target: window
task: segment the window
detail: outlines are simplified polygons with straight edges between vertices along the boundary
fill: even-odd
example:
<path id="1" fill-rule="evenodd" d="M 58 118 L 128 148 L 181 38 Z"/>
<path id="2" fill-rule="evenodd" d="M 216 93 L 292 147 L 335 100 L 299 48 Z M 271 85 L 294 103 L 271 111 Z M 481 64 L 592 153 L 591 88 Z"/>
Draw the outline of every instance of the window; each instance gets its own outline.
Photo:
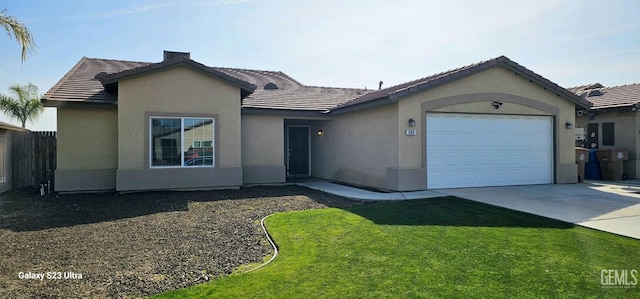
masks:
<path id="1" fill-rule="evenodd" d="M 173 167 L 214 166 L 214 118 L 198 118 L 152 117 L 150 119 L 150 145 L 150 163 L 151 167 Z"/>
<path id="2" fill-rule="evenodd" d="M 605 146 L 613 146 L 615 140 L 614 135 L 614 124 L 613 122 L 609 122 L 607 123 L 602 123 L 602 145 Z"/>

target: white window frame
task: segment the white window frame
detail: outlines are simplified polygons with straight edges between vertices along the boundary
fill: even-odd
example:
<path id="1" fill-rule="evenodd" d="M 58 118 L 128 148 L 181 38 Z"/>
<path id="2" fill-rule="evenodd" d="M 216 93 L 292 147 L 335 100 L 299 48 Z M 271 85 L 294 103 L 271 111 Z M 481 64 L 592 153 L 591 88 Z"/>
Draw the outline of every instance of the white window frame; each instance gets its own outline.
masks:
<path id="1" fill-rule="evenodd" d="M 170 168 L 197 168 L 208 167 L 210 168 L 215 167 L 216 163 L 215 138 L 215 117 L 187 116 L 150 116 L 148 120 L 149 132 L 149 146 L 148 150 L 149 158 L 149 168 L 163 169 Z M 185 124 L 185 119 L 210 119 L 212 127 L 211 145 L 212 149 L 212 165 L 194 165 L 188 166 L 184 165 L 184 145 L 185 140 L 184 136 Z M 180 149 L 180 165 L 153 165 L 153 161 L 155 148 L 153 146 L 153 119 L 180 119 L 181 126 L 180 143 L 179 147 Z M 204 141 L 198 141 L 202 144 Z"/>

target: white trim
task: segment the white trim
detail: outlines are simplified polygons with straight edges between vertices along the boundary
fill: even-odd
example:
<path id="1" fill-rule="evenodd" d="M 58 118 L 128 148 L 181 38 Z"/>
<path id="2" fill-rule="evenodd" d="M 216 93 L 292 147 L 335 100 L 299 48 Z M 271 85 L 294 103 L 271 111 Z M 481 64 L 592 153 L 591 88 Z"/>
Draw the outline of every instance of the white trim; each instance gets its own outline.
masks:
<path id="1" fill-rule="evenodd" d="M 286 127 L 286 136 L 287 134 L 286 141 L 287 146 L 286 151 L 286 155 L 287 159 L 286 164 L 288 170 L 289 168 L 289 156 L 290 151 L 289 134 L 289 128 L 294 127 L 302 127 L 307 128 L 308 144 L 308 171 L 307 175 L 311 177 L 311 129 L 310 131 L 311 126 L 307 125 L 289 125 L 287 126 Z"/>
<path id="2" fill-rule="evenodd" d="M 216 163 L 215 141 L 215 130 L 216 122 L 214 117 L 181 116 L 149 116 L 148 122 L 149 132 L 149 145 L 148 149 L 149 159 L 149 168 L 152 169 L 184 168 L 199 168 L 208 167 L 210 168 L 215 167 Z M 211 144 L 212 152 L 212 165 L 198 165 L 184 166 L 184 152 L 185 139 L 184 132 L 185 127 L 184 120 L 186 119 L 211 119 L 212 131 L 212 146 Z M 180 131 L 181 142 L 178 146 L 180 150 L 180 165 L 153 165 L 153 159 L 155 152 L 153 145 L 153 127 L 152 120 L 154 119 L 180 119 L 181 126 Z"/>

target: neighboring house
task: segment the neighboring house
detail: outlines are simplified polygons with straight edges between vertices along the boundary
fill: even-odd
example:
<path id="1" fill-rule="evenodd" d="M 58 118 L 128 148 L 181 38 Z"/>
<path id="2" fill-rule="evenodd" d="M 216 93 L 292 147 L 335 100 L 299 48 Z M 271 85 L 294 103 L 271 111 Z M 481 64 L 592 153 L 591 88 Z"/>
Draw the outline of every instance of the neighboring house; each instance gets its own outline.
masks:
<path id="1" fill-rule="evenodd" d="M 58 108 L 58 168 L 55 175 L 57 191 L 191 189 L 286 182 L 287 177 L 308 176 L 391 190 L 403 191 L 442 188 L 528 184 L 571 183 L 578 181 L 574 154 L 574 132 L 567 124 L 575 124 L 575 109 L 589 109 L 587 101 L 503 56 L 380 90 L 370 90 L 305 86 L 282 72 L 210 67 L 191 60 L 188 53 L 165 52 L 165 59 L 158 63 L 151 63 L 83 58 L 44 96 L 43 105 Z"/>
<path id="2" fill-rule="evenodd" d="M 8 191 L 11 187 L 10 177 L 11 171 L 11 163 L 12 159 L 11 154 L 11 144 L 12 136 L 11 132 L 23 132 L 27 130 L 20 127 L 9 124 L 8 123 L 0 122 L 0 192 Z"/>
<path id="3" fill-rule="evenodd" d="M 590 102 L 592 106 L 590 110 L 577 110 L 576 128 L 585 128 L 587 137 L 583 145 L 588 148 L 629 148 L 629 160 L 624 161 L 624 173 L 629 178 L 640 178 L 640 161 L 637 154 L 640 150 L 640 113 L 636 110 L 640 109 L 640 84 L 634 84 L 610 87 L 606 87 L 599 83 L 585 85 L 567 89 Z"/>

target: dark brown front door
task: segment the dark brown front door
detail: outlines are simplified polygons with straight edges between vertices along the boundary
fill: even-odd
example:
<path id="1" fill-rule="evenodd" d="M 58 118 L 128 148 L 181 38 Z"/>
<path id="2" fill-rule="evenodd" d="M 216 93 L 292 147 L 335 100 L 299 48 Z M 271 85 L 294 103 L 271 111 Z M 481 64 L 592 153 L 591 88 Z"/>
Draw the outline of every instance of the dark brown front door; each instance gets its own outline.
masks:
<path id="1" fill-rule="evenodd" d="M 288 160 L 289 176 L 309 176 L 309 127 L 292 127 L 294 126 L 288 128 Z"/>

